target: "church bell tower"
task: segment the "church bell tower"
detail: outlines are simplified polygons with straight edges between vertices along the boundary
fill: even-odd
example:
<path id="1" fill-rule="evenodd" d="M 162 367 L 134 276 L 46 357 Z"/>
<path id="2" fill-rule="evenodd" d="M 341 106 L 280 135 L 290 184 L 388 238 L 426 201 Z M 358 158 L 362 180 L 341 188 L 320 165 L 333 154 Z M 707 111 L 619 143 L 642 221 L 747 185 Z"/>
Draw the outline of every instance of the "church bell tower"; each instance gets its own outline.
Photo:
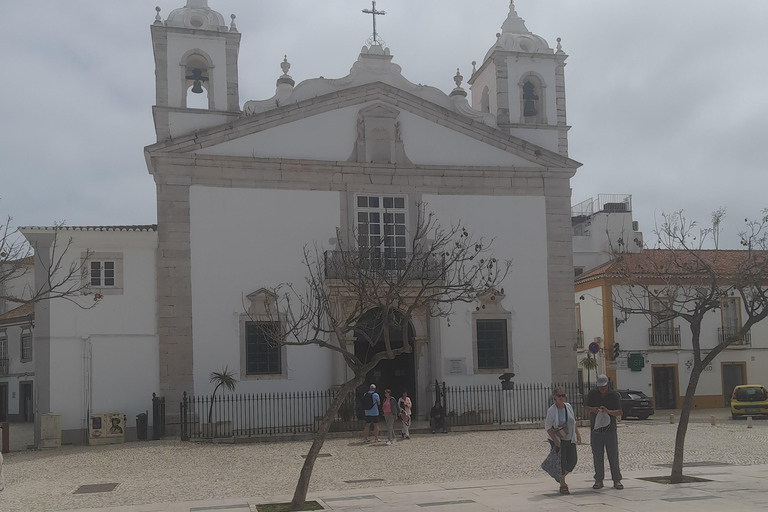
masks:
<path id="1" fill-rule="evenodd" d="M 161 141 L 211 126 L 210 116 L 199 116 L 200 110 L 206 110 L 215 117 L 213 124 L 225 123 L 229 118 L 240 115 L 238 83 L 238 55 L 241 36 L 235 25 L 235 15 L 231 15 L 231 24 L 227 26 L 222 15 L 208 7 L 208 0 L 187 0 L 186 6 L 172 11 L 164 22 L 161 17 L 159 6 L 151 31 L 155 64 L 156 88 L 156 103 L 153 109 L 157 140 Z"/>

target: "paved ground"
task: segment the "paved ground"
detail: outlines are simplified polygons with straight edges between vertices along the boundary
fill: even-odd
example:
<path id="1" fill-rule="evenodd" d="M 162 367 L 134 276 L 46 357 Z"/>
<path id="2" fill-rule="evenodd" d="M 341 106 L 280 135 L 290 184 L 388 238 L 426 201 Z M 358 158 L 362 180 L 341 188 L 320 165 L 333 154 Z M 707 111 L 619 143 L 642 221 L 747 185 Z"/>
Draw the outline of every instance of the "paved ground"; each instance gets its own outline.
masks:
<path id="1" fill-rule="evenodd" d="M 51 452 L 14 452 L 6 456 L 6 489 L 0 496 L 0 511 L 55 511 L 93 508 L 106 511 L 205 510 L 213 506 L 232 506 L 290 497 L 309 442 L 241 445 L 215 445 L 161 441 L 99 447 L 67 447 Z M 309 493 L 324 500 L 329 507 L 351 510 L 409 510 L 405 505 L 472 500 L 472 502 L 435 505 L 440 510 L 504 510 L 513 495 L 539 510 L 564 509 L 553 480 L 543 477 L 539 465 L 548 450 L 542 429 L 422 435 L 387 448 L 383 443 L 365 445 L 358 439 L 337 439 L 328 441 L 321 452 L 332 455 L 318 459 Z M 718 487 L 695 484 L 668 487 L 633 480 L 642 474 L 665 475 L 669 470 L 657 465 L 671 463 L 676 424 L 669 424 L 667 412 L 645 421 L 625 421 L 620 427 L 621 465 L 629 487 L 617 499 L 613 490 L 591 493 L 592 462 L 588 445 L 579 447 L 580 460 L 570 486 L 584 491 L 565 498 L 583 504 L 621 499 L 629 504 L 651 498 L 658 500 L 703 495 Z M 757 492 L 758 503 L 768 503 L 768 421 L 759 420 L 749 430 L 745 421 L 733 421 L 719 410 L 715 427 L 708 423 L 709 412 L 698 413 L 690 427 L 686 445 L 687 462 L 714 462 L 728 466 L 689 469 L 686 473 L 713 472 L 722 486 L 729 489 L 742 488 Z M 80 485 L 118 483 L 115 491 L 90 494 L 72 494 Z M 658 502 L 659 507 L 677 503 L 675 510 L 703 510 L 694 502 Z M 721 498 L 701 498 L 705 501 L 722 504 Z M 218 510 L 243 511 L 249 508 L 238 507 Z M 729 507 L 735 510 L 758 510 L 747 508 Z M 355 480 L 380 479 L 373 483 Z M 687 503 L 694 508 L 678 508 Z M 393 497 L 403 494 L 402 502 Z"/>

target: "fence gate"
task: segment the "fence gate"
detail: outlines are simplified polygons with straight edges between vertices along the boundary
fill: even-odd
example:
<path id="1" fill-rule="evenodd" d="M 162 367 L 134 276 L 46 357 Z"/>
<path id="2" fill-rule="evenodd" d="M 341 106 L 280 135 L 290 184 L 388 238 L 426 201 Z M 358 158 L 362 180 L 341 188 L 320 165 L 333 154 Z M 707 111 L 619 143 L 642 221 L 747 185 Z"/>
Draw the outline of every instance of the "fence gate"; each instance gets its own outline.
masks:
<path id="1" fill-rule="evenodd" d="M 157 397 L 155 393 L 153 393 L 152 403 L 153 417 L 153 439 L 157 440 L 165 437 L 166 421 L 166 401 L 165 397 Z"/>

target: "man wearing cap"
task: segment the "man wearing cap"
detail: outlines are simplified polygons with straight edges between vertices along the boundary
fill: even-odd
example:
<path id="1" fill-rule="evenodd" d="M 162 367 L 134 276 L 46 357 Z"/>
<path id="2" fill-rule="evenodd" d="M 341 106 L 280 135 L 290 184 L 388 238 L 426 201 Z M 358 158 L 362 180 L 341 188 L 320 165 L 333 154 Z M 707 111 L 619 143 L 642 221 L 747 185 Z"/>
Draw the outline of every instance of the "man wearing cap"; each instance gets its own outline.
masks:
<path id="1" fill-rule="evenodd" d="M 379 408 L 380 402 L 379 395 L 375 392 L 376 388 L 375 384 L 370 384 L 368 394 L 372 394 L 372 407 L 365 410 L 365 425 L 363 433 L 364 438 L 364 442 L 368 443 L 369 439 L 368 434 L 370 425 L 373 424 L 373 430 L 375 442 L 379 442 L 378 435 Z"/>
<path id="2" fill-rule="evenodd" d="M 608 387 L 609 381 L 606 375 L 602 374 L 597 377 L 596 387 L 589 392 L 585 402 L 585 410 L 590 414 L 591 432 L 591 445 L 595 470 L 595 483 L 592 489 L 599 489 L 603 487 L 604 471 L 604 453 L 607 454 L 615 489 L 623 490 L 622 478 L 619 467 L 618 442 L 616 424 L 616 418 L 622 415 L 619 396 Z"/>

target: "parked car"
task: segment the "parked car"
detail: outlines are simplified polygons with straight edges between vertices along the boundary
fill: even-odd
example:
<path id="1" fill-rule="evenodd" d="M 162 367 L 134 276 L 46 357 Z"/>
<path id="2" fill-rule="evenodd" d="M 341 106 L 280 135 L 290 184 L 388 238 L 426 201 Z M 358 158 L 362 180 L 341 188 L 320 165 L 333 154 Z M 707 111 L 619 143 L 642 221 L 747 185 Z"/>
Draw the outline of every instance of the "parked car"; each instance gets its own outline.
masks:
<path id="1" fill-rule="evenodd" d="M 620 398 L 622 411 L 622 420 L 632 416 L 642 420 L 646 419 L 655 412 L 650 398 L 641 391 L 625 389 L 616 391 Z"/>
<path id="2" fill-rule="evenodd" d="M 768 415 L 768 391 L 763 385 L 741 385 L 735 386 L 730 405 L 733 419 L 742 418 L 747 416 Z"/>

